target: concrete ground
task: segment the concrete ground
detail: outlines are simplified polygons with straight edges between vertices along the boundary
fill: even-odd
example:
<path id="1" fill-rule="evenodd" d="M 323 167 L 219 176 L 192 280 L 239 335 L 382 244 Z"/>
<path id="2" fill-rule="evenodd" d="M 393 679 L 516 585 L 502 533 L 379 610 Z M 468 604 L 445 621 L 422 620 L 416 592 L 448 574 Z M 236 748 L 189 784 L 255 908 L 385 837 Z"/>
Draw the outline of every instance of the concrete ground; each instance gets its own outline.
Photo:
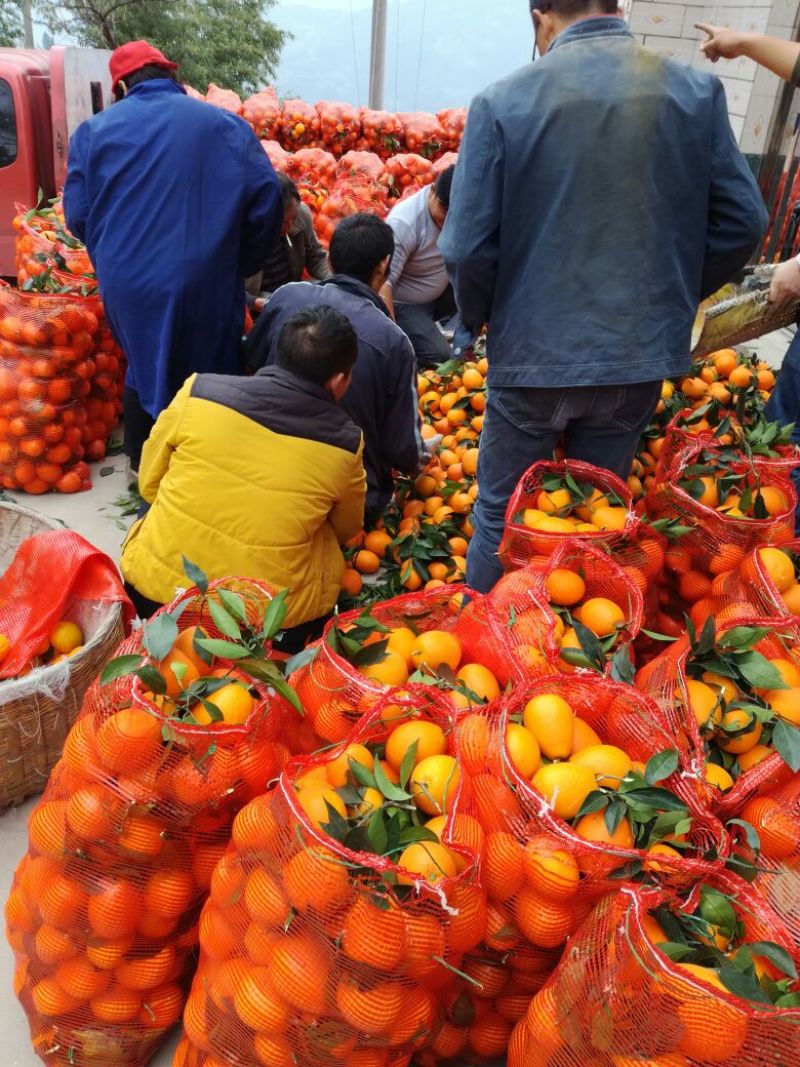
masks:
<path id="1" fill-rule="evenodd" d="M 11 499 L 18 498 L 27 506 L 63 521 L 118 562 L 124 531 L 132 522 L 132 516 L 125 517 L 124 510 L 129 493 L 127 460 L 119 455 L 92 466 L 93 489 L 89 492 L 68 496 L 58 494 L 36 497 L 8 494 Z M 1 1067 L 34 1067 L 41 1062 L 31 1050 L 25 1017 L 12 991 L 13 958 L 4 937 L 0 937 L 0 1038 L 4 1050 L 0 1057 Z M 33 798 L 22 806 L 0 815 L 0 899 L 4 901 L 8 893 L 14 869 L 25 851 L 27 818 L 37 798 Z M 779 367 L 794 331 L 786 328 L 749 345 L 774 367 Z M 169 1067 L 177 1036 L 151 1061 L 152 1067 Z"/>

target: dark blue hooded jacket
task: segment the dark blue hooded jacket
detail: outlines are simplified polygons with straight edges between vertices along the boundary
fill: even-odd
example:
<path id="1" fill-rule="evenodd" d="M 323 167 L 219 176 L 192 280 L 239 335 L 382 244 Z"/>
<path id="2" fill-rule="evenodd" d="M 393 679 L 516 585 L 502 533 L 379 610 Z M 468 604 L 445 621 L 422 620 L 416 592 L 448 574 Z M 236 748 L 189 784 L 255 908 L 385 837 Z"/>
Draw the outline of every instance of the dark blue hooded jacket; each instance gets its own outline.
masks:
<path id="1" fill-rule="evenodd" d="M 138 85 L 120 102 L 80 125 L 71 139 L 64 203 L 67 226 L 85 243 L 94 265 L 111 328 L 129 360 L 127 384 L 137 391 L 141 405 L 154 417 L 166 406 L 192 372 L 238 373 L 241 369 L 240 348 L 245 312 L 244 277 L 255 273 L 283 223 L 283 203 L 277 178 L 251 127 L 233 114 L 188 97 L 180 86 L 168 79 L 154 79 Z"/>
<path id="2" fill-rule="evenodd" d="M 767 216 L 759 190 L 733 136 L 720 79 L 640 47 L 620 17 L 584 18 L 565 29 L 542 58 L 489 87 L 472 102 L 454 179 L 449 213 L 440 241 L 463 321 L 473 329 L 488 321 L 489 385 L 506 387 L 560 387 L 638 383 L 687 372 L 692 327 L 699 302 L 745 266 L 764 230 Z"/>

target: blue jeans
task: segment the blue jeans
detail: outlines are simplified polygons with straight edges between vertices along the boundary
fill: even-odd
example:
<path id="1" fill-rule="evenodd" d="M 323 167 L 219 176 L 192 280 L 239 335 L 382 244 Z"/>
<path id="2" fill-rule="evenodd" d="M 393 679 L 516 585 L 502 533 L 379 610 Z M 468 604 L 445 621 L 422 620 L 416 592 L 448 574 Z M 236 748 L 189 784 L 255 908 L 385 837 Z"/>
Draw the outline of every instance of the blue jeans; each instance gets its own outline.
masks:
<path id="1" fill-rule="evenodd" d="M 778 376 L 775 387 L 765 409 L 765 414 L 768 419 L 783 425 L 794 423 L 792 442 L 800 446 L 800 329 L 788 349 Z M 800 537 L 800 499 L 795 514 L 795 531 Z M 800 469 L 795 469 L 791 474 L 800 496 Z"/>
<path id="2" fill-rule="evenodd" d="M 640 435 L 649 423 L 660 398 L 660 381 L 616 386 L 588 386 L 564 388 L 504 388 L 490 387 L 478 466 L 479 494 L 473 517 L 475 529 L 467 557 L 467 583 L 480 592 L 488 592 L 503 574 L 497 555 L 504 528 L 505 512 L 510 498 L 523 473 L 536 461 L 551 459 L 559 439 L 563 437 L 566 458 L 584 461 L 609 470 L 626 481 Z"/>

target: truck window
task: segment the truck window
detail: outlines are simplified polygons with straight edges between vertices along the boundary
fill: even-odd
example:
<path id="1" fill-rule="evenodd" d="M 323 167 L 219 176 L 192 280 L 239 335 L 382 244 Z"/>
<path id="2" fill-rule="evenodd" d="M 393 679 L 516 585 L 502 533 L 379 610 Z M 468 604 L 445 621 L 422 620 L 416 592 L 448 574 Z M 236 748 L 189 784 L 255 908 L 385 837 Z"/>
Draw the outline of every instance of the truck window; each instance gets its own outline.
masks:
<path id="1" fill-rule="evenodd" d="M 17 134 L 15 110 L 12 89 L 7 81 L 0 77 L 0 168 L 10 166 L 17 159 Z"/>

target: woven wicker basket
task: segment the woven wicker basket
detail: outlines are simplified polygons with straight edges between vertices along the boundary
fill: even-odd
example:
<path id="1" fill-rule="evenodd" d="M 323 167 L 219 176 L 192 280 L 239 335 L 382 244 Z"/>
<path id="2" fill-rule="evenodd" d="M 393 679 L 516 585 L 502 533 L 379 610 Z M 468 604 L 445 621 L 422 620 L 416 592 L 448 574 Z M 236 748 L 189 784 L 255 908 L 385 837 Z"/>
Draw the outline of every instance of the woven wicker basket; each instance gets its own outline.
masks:
<path id="1" fill-rule="evenodd" d="M 85 635 L 85 649 L 63 663 L 37 669 L 20 679 L 0 680 L 0 809 L 20 803 L 27 797 L 41 791 L 52 768 L 60 756 L 66 735 L 80 708 L 85 692 L 125 635 L 120 604 L 98 603 L 76 600 L 68 605 L 65 614 L 80 625 Z M 21 542 L 29 536 L 62 526 L 58 522 L 21 506 L 0 501 L 0 574 L 9 566 Z"/>

